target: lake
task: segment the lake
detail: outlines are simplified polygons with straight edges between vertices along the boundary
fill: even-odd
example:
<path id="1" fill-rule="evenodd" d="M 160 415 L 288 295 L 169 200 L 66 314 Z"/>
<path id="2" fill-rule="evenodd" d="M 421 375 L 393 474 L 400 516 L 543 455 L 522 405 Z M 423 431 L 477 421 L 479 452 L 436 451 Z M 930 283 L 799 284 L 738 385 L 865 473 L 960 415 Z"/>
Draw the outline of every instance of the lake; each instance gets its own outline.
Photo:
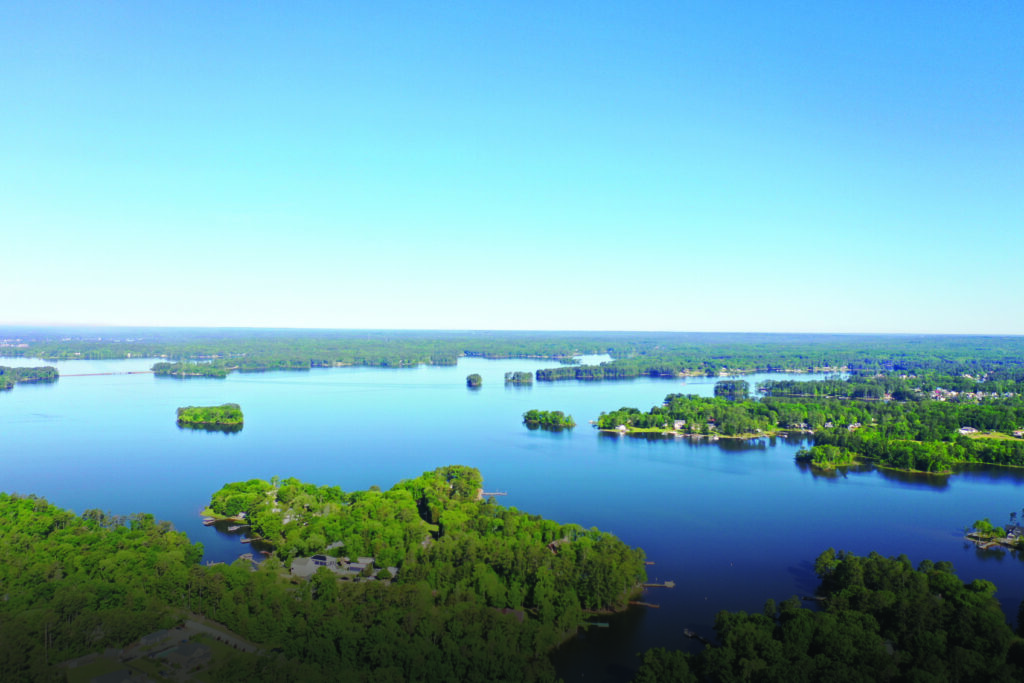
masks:
<path id="1" fill-rule="evenodd" d="M 504 372 L 554 366 L 537 360 L 490 360 L 461 358 L 458 366 L 405 369 L 347 368 L 231 375 L 225 380 L 158 378 L 148 374 L 68 376 L 74 374 L 147 370 L 153 360 L 55 362 L 63 377 L 52 385 L 23 384 L 0 394 L 0 491 L 36 494 L 77 513 L 92 507 L 118 514 L 150 512 L 203 543 L 208 561 L 230 561 L 249 549 L 235 536 L 202 526 L 199 514 L 213 492 L 226 482 L 279 475 L 356 491 L 376 484 L 383 488 L 441 465 L 464 464 L 480 468 L 487 489 L 509 492 L 497 502 L 567 523 L 596 526 L 647 550 L 650 579 L 675 580 L 675 589 L 651 589 L 645 599 L 661 608 L 634 608 L 611 619 L 610 629 L 593 629 L 562 647 L 554 657 L 566 680 L 628 680 L 637 653 L 651 646 L 694 647 L 681 633 L 685 627 L 711 638 L 715 612 L 721 609 L 759 611 L 766 600 L 814 593 L 813 560 L 828 547 L 858 552 L 952 561 L 962 580 L 982 578 L 995 582 L 1003 609 L 1014 618 L 1024 592 L 1024 568 L 1015 554 L 979 550 L 963 541 L 963 526 L 985 516 L 1002 525 L 1024 505 L 1024 470 L 973 468 L 945 478 L 870 470 L 825 476 L 793 461 L 800 440 L 701 442 L 602 435 L 586 423 L 604 411 L 630 405 L 645 410 L 678 392 L 711 396 L 715 380 L 707 378 L 541 383 L 526 387 L 504 387 Z M 245 428 L 235 435 L 177 429 L 174 419 L 177 406 L 239 402 L 245 414 Z M 521 423 L 521 413 L 532 408 L 572 413 L 579 426 L 570 432 L 529 431 Z M 484 378 L 480 390 L 466 388 L 465 375 L 476 372 Z M 41 361 L 3 358 L 0 365 L 41 365 Z M 768 375 L 745 376 L 753 384 Z"/>

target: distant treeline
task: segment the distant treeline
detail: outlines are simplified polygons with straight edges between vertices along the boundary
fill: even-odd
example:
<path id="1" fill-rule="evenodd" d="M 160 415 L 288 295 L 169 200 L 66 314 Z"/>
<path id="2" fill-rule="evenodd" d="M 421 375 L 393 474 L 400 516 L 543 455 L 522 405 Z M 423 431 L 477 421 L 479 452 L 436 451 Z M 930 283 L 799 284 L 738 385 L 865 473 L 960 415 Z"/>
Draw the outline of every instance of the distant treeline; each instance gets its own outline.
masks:
<path id="1" fill-rule="evenodd" d="M 5 390 L 10 389 L 17 383 L 48 382 L 53 382 L 57 380 L 59 376 L 57 369 L 51 366 L 29 367 L 14 367 L 0 366 L 0 390 Z"/>
<path id="2" fill-rule="evenodd" d="M 927 371 L 950 375 L 990 373 L 1000 377 L 1013 377 L 1024 371 L 1024 337 L 988 337 L 856 335 L 846 336 L 814 335 L 683 335 L 652 346 L 639 347 L 629 354 L 612 354 L 615 360 L 596 366 L 563 367 L 538 370 L 537 381 L 579 380 L 583 381 L 618 380 L 640 377 L 717 376 L 723 374 L 763 372 L 826 372 L 842 370 L 856 376 L 870 377 L 879 373 L 915 373 Z"/>
<path id="3" fill-rule="evenodd" d="M 625 379 L 644 376 L 659 377 L 781 371 L 826 371 L 840 369 L 865 377 L 878 373 L 913 373 L 927 368 L 953 375 L 1000 371 L 1016 372 L 1024 368 L 1024 337 L 907 336 L 897 335 L 819 335 L 645 332 L 523 332 L 367 331 L 200 329 L 147 329 L 139 330 L 114 329 L 98 331 L 94 338 L 79 331 L 0 329 L 0 338 L 19 341 L 19 346 L 0 347 L 2 354 L 53 359 L 152 357 L 191 361 L 228 360 L 241 370 L 346 366 L 406 367 L 421 364 L 454 365 L 460 357 L 555 359 L 562 362 L 580 354 L 608 354 L 615 360 L 598 366 L 567 365 L 537 372 L 537 381 Z"/>

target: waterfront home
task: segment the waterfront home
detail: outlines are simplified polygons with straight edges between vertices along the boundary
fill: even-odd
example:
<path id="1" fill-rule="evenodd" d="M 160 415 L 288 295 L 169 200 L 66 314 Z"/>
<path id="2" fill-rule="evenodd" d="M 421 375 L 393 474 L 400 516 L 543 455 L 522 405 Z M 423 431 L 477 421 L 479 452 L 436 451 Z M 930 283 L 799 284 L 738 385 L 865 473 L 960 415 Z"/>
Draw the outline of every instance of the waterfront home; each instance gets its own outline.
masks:
<path id="1" fill-rule="evenodd" d="M 976 428 L 968 426 L 963 426 L 958 430 L 961 435 L 975 434 L 979 431 Z"/>

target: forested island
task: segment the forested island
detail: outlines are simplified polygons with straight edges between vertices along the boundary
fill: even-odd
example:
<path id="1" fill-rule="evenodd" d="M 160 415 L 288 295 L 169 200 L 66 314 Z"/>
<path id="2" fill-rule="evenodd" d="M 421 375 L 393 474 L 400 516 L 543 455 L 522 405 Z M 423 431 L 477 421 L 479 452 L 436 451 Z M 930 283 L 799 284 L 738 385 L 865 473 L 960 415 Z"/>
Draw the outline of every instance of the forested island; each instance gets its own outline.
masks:
<path id="1" fill-rule="evenodd" d="M 504 376 L 505 384 L 522 385 L 533 384 L 533 372 L 528 372 L 516 371 L 514 372 L 506 372 Z"/>
<path id="2" fill-rule="evenodd" d="M 814 447 L 800 457 L 820 466 L 833 467 L 852 464 L 858 459 L 885 467 L 911 471 L 948 474 L 959 463 L 980 463 L 1024 467 L 1024 368 L 991 369 L 976 377 L 951 376 L 932 371 L 913 376 L 892 374 L 801 382 L 770 381 L 759 384 L 760 400 L 736 400 L 669 393 L 662 405 L 652 407 L 647 413 L 628 407 L 599 415 L 597 425 L 601 430 L 648 431 L 693 435 L 747 438 L 793 431 L 813 434 Z M 732 387 L 721 393 L 734 394 Z"/>
<path id="3" fill-rule="evenodd" d="M 227 430 L 238 431 L 243 427 L 243 414 L 239 405 L 235 403 L 228 403 L 217 406 L 194 406 L 178 407 L 177 412 L 177 423 L 180 428 L 201 429 L 223 431 Z"/>
<path id="4" fill-rule="evenodd" d="M 208 363 L 177 362 L 173 363 L 167 362 L 158 362 L 153 365 L 151 369 L 156 376 L 165 376 L 181 379 L 197 377 L 207 377 L 221 379 L 226 378 L 228 373 L 235 368 L 226 367 L 222 364 Z"/>
<path id="5" fill-rule="evenodd" d="M 535 429 L 539 428 L 547 430 L 556 431 L 575 428 L 576 424 L 571 415 L 567 415 L 560 411 L 544 411 L 533 409 L 523 413 L 523 422 L 528 428 Z"/>
<path id="6" fill-rule="evenodd" d="M 467 376 L 466 383 L 469 388 L 480 388 L 482 385 L 482 377 L 478 374 L 474 373 Z"/>
<path id="7" fill-rule="evenodd" d="M 0 390 L 8 390 L 18 383 L 44 383 L 55 382 L 59 377 L 57 369 L 51 366 L 29 367 L 16 367 L 0 366 Z"/>

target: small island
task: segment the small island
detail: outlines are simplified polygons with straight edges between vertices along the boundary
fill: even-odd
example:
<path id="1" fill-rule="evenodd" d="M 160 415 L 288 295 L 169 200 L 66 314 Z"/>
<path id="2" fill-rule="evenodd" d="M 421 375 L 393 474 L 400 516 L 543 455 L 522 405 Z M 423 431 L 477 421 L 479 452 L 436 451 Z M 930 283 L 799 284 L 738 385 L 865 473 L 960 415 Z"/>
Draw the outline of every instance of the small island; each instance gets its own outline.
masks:
<path id="1" fill-rule="evenodd" d="M 995 526 L 989 518 L 975 521 L 973 525 L 966 529 L 966 538 L 972 541 L 980 548 L 987 549 L 994 547 L 1002 547 L 1017 550 L 1024 550 L 1024 525 L 1017 524 L 1018 513 L 1011 511 L 1009 523 L 1005 526 Z"/>
<path id="2" fill-rule="evenodd" d="M 524 385 L 532 385 L 533 381 L 533 372 L 525 372 L 517 371 L 515 372 L 506 372 L 504 378 L 505 384 Z"/>
<path id="3" fill-rule="evenodd" d="M 228 403 L 218 406 L 196 406 L 178 407 L 177 412 L 177 423 L 180 428 L 233 432 L 241 430 L 243 423 L 243 415 L 239 405 L 234 403 Z"/>
<path id="4" fill-rule="evenodd" d="M 467 387 L 472 388 L 480 388 L 482 385 L 482 377 L 478 374 L 474 373 L 467 376 L 466 381 Z"/>
<path id="5" fill-rule="evenodd" d="M 528 411 L 523 414 L 523 423 L 530 429 L 543 429 L 551 431 L 560 431 L 564 429 L 570 429 L 575 428 L 576 424 L 571 415 L 566 415 L 561 411 L 543 411 L 534 409 Z"/>
<path id="6" fill-rule="evenodd" d="M 222 379 L 226 378 L 229 371 L 236 368 L 229 368 L 211 363 L 177 362 L 158 362 L 153 365 L 151 369 L 155 376 L 181 379 L 197 377 L 204 377 Z"/>
<path id="7" fill-rule="evenodd" d="M 859 464 L 855 453 L 846 449 L 830 445 L 815 445 L 809 449 L 801 449 L 794 455 L 797 462 L 807 462 L 817 468 L 828 471 L 836 468 Z"/>

